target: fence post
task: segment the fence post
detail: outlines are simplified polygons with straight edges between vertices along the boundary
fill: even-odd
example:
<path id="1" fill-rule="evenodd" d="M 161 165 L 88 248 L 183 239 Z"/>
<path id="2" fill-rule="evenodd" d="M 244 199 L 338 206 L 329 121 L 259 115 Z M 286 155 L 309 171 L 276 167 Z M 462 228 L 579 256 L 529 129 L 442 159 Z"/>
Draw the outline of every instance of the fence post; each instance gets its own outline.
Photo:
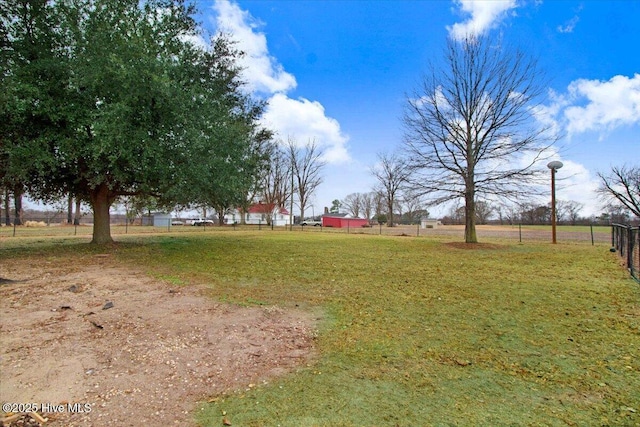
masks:
<path id="1" fill-rule="evenodd" d="M 593 247 L 594 243 L 594 239 L 593 228 L 593 224 L 590 224 L 591 239 L 592 245 Z"/>
<path id="2" fill-rule="evenodd" d="M 519 223 L 519 242 L 522 243 L 522 238 L 521 223 Z"/>
<path id="3" fill-rule="evenodd" d="M 16 221 L 14 221 L 13 226 L 13 237 L 17 236 L 16 235 Z"/>
<path id="4" fill-rule="evenodd" d="M 630 225 L 627 229 L 627 267 L 628 267 L 630 271 L 632 271 L 633 261 L 632 257 L 633 247 L 632 232 L 632 228 Z"/>
<path id="5" fill-rule="evenodd" d="M 417 237 L 419 237 L 420 224 L 418 224 L 417 227 Z"/>

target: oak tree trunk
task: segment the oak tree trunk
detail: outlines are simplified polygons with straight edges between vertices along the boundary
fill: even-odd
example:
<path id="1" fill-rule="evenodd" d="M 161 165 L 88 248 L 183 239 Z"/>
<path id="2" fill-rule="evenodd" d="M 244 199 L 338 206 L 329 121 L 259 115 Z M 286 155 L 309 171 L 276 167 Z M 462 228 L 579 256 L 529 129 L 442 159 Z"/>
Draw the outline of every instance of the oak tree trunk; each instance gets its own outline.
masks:
<path id="1" fill-rule="evenodd" d="M 73 220 L 73 195 L 69 194 L 68 198 L 67 213 L 67 224 L 72 224 Z"/>
<path id="2" fill-rule="evenodd" d="M 23 225 L 23 218 L 22 195 L 22 190 L 17 188 L 14 192 L 14 225 Z"/>
<path id="3" fill-rule="evenodd" d="M 110 215 L 109 210 L 113 200 L 108 187 L 106 184 L 102 184 L 91 191 L 90 199 L 94 217 L 93 236 L 91 243 L 98 244 L 106 244 L 113 243 L 113 240 L 110 234 Z"/>
<path id="4" fill-rule="evenodd" d="M 5 190 L 4 206 L 5 212 L 5 223 L 6 227 L 11 225 L 10 208 L 10 194 L 9 189 Z"/>
<path id="5" fill-rule="evenodd" d="M 81 200 L 77 197 L 76 196 L 75 205 L 75 210 L 74 221 L 74 225 L 78 225 L 80 224 L 81 212 Z"/>

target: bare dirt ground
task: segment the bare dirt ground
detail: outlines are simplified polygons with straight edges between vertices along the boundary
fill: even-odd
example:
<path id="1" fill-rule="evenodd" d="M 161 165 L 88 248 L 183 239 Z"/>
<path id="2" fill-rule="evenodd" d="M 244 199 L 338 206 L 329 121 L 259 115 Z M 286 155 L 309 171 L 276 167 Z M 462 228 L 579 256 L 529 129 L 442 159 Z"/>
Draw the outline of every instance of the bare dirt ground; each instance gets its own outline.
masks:
<path id="1" fill-rule="evenodd" d="M 37 260 L 3 261 L 0 265 L 0 326 L 0 402 L 21 404 L 34 403 L 40 406 L 40 414 L 49 419 L 45 426 L 85 426 L 194 425 L 193 414 L 199 402 L 231 390 L 251 388 L 307 363 L 313 355 L 313 339 L 316 320 L 310 314 L 273 307 L 239 307 L 218 303 L 206 296 L 206 288 L 176 286 L 160 282 L 138 271 L 118 266 L 107 256 L 96 256 L 90 265 L 58 265 Z M 26 415 L 5 425 L 37 425 Z"/>

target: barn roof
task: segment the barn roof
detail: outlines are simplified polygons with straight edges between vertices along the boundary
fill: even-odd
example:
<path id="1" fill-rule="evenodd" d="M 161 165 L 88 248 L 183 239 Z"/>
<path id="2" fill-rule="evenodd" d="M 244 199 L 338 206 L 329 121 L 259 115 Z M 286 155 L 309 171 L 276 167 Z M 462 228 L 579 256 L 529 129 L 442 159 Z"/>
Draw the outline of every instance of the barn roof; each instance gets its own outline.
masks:
<path id="1" fill-rule="evenodd" d="M 326 217 L 341 218 L 350 218 L 350 215 L 346 213 L 331 213 L 327 214 L 323 214 L 322 217 Z"/>

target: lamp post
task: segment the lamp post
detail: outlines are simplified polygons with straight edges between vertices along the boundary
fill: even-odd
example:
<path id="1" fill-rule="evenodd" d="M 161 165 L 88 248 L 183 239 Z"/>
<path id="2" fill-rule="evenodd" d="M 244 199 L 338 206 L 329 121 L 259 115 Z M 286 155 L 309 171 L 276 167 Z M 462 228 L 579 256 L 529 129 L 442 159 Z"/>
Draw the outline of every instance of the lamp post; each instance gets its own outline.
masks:
<path id="1" fill-rule="evenodd" d="M 563 166 L 563 163 L 559 161 L 553 161 L 548 163 L 547 167 L 551 170 L 551 211 L 552 233 L 552 243 L 555 244 L 557 243 L 556 234 L 556 211 L 555 188 L 555 172 Z"/>

